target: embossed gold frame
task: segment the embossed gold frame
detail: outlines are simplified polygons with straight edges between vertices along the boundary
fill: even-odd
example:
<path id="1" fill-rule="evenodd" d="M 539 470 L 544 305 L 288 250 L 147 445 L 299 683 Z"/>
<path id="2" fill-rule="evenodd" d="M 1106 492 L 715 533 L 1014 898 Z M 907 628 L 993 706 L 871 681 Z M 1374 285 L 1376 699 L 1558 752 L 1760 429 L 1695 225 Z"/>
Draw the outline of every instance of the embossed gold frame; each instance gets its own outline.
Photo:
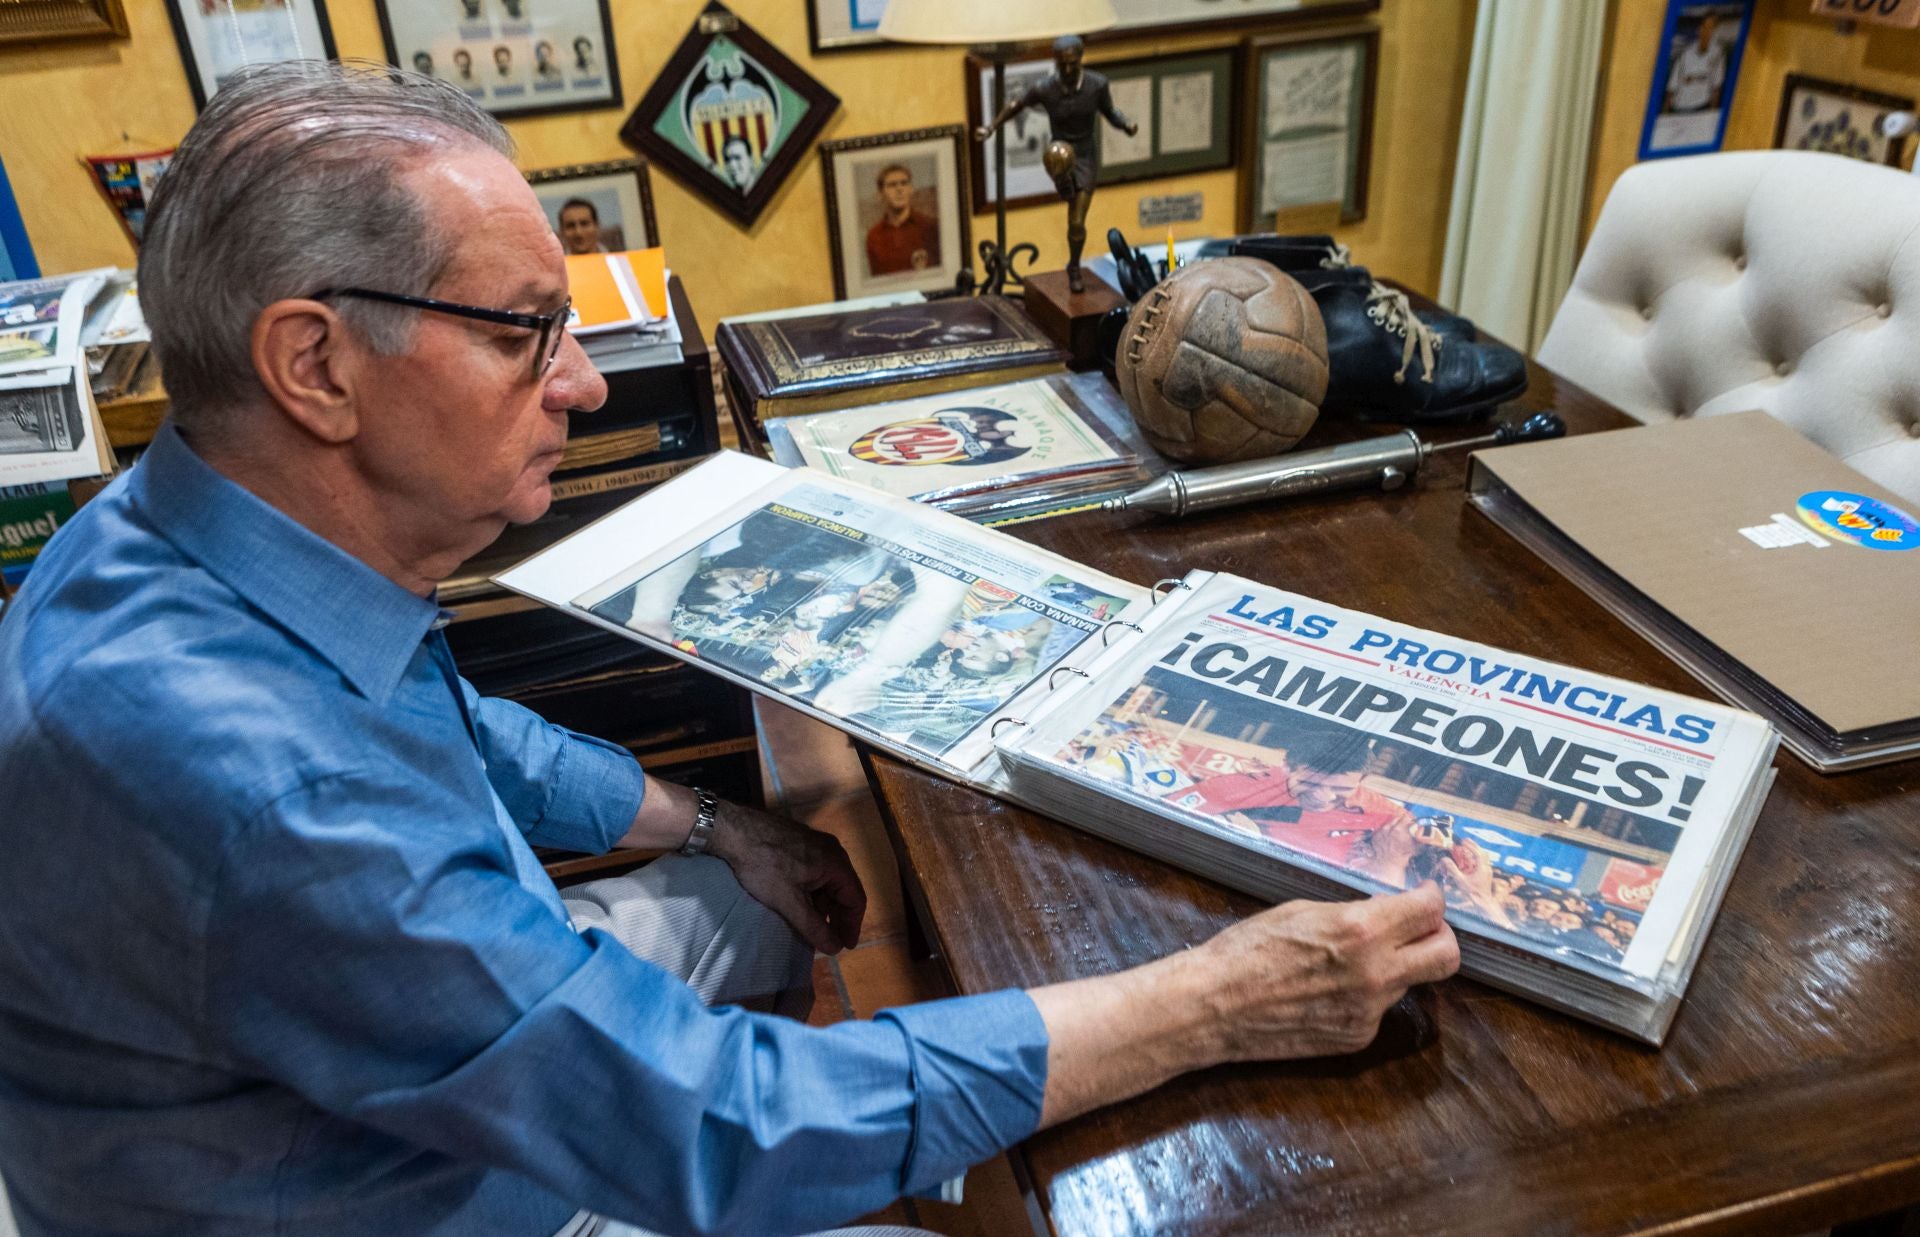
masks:
<path id="1" fill-rule="evenodd" d="M 122 0 L 0 0 L 0 45 L 41 40 L 110 38 L 126 38 L 130 32 Z"/>

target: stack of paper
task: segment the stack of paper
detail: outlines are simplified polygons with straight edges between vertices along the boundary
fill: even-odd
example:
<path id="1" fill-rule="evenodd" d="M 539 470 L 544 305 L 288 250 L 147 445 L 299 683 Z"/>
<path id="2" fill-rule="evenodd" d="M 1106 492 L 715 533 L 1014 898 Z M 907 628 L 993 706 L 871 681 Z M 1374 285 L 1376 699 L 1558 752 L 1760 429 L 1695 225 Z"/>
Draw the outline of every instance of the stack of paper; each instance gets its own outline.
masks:
<path id="1" fill-rule="evenodd" d="M 89 306 L 113 273 L 110 269 L 0 284 L 0 486 L 16 486 L 97 475 L 111 471 L 113 459 L 94 403 L 82 340 Z"/>
<path id="2" fill-rule="evenodd" d="M 657 248 L 606 254 L 571 255 L 566 258 L 573 305 L 569 328 L 600 371 L 615 372 L 681 362 L 681 336 L 675 323 L 667 291 L 667 273 L 663 249 Z"/>

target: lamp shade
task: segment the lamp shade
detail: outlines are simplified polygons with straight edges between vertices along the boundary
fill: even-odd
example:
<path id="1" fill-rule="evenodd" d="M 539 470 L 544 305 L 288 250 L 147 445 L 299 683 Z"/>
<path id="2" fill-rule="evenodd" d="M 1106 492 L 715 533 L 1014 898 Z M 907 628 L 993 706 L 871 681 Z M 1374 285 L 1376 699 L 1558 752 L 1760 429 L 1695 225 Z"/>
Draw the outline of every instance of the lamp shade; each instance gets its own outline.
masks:
<path id="1" fill-rule="evenodd" d="M 1083 34 L 1113 26 L 1118 21 L 1111 0 L 889 0 L 877 32 L 884 38 L 900 42 L 973 46 L 1038 41 L 1070 34 Z"/>

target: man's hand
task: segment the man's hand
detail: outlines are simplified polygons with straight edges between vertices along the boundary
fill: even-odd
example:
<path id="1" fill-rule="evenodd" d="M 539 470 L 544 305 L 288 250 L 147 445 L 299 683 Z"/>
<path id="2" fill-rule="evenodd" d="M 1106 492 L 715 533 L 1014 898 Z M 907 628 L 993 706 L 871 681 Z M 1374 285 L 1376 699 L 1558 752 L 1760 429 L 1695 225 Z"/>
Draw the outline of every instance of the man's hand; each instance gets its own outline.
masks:
<path id="1" fill-rule="evenodd" d="M 1444 920 L 1444 901 L 1437 887 L 1427 884 L 1414 891 L 1340 905 L 1301 901 L 1284 904 L 1228 928 L 1202 945 L 1117 975 L 1056 985 L 1030 992 L 1049 1031 L 1048 1074 L 1041 1121 L 1043 1127 L 1150 1089 L 1178 1074 L 1224 1062 L 1294 1058 L 1357 1051 L 1374 1040 L 1384 1013 L 1414 984 L 1439 981 L 1457 971 L 1458 943 Z"/>
<path id="2" fill-rule="evenodd" d="M 867 901 L 866 893 L 841 843 L 831 835 L 742 805 L 721 803 L 708 852 L 728 863 L 745 892 L 778 914 L 817 951 L 832 954 L 857 944 Z"/>
<path id="3" fill-rule="evenodd" d="M 1486 855 L 1470 843 L 1455 849 L 1453 853 L 1440 861 L 1440 867 L 1447 884 L 1495 924 L 1509 928 L 1514 927 L 1493 887 L 1493 868 Z"/>
<path id="4" fill-rule="evenodd" d="M 1382 1016 L 1415 984 L 1434 982 L 1452 975 L 1459 966 L 1458 944 L 1444 920 L 1444 901 L 1438 888 L 1430 883 L 1410 892 L 1339 905 L 1296 900 L 1229 927 L 1193 953 L 1203 987 L 1200 999 L 1207 1005 L 1224 1060 L 1270 1060 L 1359 1051 L 1376 1037 Z"/>
<path id="5" fill-rule="evenodd" d="M 1414 835 L 1414 820 L 1409 814 L 1401 813 L 1391 822 L 1372 831 L 1367 840 L 1367 856 L 1358 864 L 1367 874 L 1395 888 L 1404 888 L 1407 884 L 1407 869 L 1422 844 Z"/>
<path id="6" fill-rule="evenodd" d="M 1130 137 L 1138 136 L 1139 124 L 1137 121 L 1128 124 L 1125 129 L 1126 134 Z"/>

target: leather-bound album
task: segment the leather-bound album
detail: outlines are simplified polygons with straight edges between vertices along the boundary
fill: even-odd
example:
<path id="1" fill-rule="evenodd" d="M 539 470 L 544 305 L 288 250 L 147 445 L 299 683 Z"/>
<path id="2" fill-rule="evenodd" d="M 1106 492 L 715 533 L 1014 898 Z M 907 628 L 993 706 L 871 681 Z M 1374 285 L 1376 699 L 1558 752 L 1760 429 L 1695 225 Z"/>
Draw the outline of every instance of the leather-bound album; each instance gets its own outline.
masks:
<path id="1" fill-rule="evenodd" d="M 1066 356 L 1013 299 L 994 296 L 948 298 L 912 305 L 862 309 L 793 318 L 723 323 L 716 332 L 716 345 L 727 369 L 730 397 L 758 421 L 831 408 L 848 407 L 1062 372 Z"/>

